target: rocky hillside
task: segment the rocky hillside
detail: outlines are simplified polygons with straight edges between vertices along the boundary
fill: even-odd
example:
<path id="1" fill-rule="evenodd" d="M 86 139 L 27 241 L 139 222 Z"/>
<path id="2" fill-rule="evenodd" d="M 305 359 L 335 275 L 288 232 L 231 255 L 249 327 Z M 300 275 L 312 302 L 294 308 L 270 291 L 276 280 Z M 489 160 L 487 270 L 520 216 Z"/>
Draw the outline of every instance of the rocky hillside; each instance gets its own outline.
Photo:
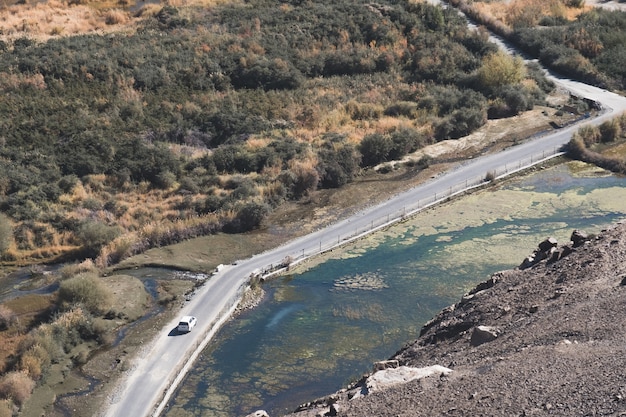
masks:
<path id="1" fill-rule="evenodd" d="M 458 303 L 445 309 L 423 327 L 420 338 L 404 347 L 387 361 L 375 364 L 372 372 L 353 385 L 337 393 L 301 406 L 292 416 L 299 417 L 324 416 L 463 416 L 626 415 L 626 257 L 626 223 L 620 223 L 596 236 L 587 237 L 583 232 L 574 231 L 571 242 L 561 245 L 553 239 L 547 239 L 515 269 L 497 273 L 462 297 Z"/>

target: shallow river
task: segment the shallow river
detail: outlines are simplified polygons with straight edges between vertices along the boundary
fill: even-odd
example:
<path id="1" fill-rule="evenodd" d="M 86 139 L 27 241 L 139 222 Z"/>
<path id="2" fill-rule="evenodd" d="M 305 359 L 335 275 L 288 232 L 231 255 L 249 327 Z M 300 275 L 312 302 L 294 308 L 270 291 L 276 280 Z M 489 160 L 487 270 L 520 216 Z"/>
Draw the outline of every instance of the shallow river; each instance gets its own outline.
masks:
<path id="1" fill-rule="evenodd" d="M 516 267 L 545 237 L 554 236 L 562 243 L 568 241 L 572 230 L 577 228 L 593 233 L 626 216 L 626 180 L 580 164 L 571 163 L 507 182 L 494 192 L 479 192 L 420 214 L 412 219 L 350 246 L 317 264 L 308 264 L 307 269 L 265 284 L 266 296 L 260 306 L 227 324 L 205 351 L 178 391 L 167 412 L 167 417 L 182 416 L 225 417 L 242 416 L 258 409 L 265 409 L 274 417 L 293 410 L 299 404 L 338 390 L 370 369 L 373 362 L 389 358 L 408 341 L 416 338 L 422 325 L 441 309 L 457 301 L 464 292 L 496 271 Z"/>

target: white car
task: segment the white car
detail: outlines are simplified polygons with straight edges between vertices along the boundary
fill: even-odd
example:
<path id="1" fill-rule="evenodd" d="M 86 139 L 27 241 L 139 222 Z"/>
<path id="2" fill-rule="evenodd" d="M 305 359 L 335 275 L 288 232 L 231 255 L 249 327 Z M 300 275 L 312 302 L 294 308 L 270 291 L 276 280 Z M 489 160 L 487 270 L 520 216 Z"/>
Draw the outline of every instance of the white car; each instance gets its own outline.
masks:
<path id="1" fill-rule="evenodd" d="M 178 332 L 190 332 L 197 323 L 197 321 L 196 317 L 192 316 L 183 316 L 180 320 L 178 325 L 177 328 Z"/>

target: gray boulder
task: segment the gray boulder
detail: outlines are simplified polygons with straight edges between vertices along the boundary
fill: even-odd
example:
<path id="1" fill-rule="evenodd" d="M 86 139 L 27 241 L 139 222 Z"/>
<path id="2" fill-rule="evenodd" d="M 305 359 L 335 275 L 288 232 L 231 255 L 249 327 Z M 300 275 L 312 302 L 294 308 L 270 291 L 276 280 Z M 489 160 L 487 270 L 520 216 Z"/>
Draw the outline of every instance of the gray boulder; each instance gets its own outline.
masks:
<path id="1" fill-rule="evenodd" d="M 470 344 L 475 347 L 485 343 L 490 342 L 496 339 L 500 334 L 500 330 L 494 327 L 488 326 L 476 326 L 473 331 L 470 340 Z"/>
<path id="2" fill-rule="evenodd" d="M 589 236 L 583 231 L 579 230 L 574 230 L 571 235 L 570 239 L 572 242 L 574 248 L 584 245 L 585 243 L 586 242 L 590 240 Z"/>
<path id="3" fill-rule="evenodd" d="M 401 366 L 397 368 L 392 368 L 379 371 L 368 377 L 365 384 L 366 389 L 364 393 L 367 394 L 383 390 L 388 387 L 409 382 L 414 380 L 421 379 L 434 375 L 447 375 L 451 373 L 451 369 L 438 365 L 431 366 L 420 368 Z"/>
<path id="4" fill-rule="evenodd" d="M 539 250 L 544 253 L 549 254 L 552 249 L 557 247 L 558 243 L 557 239 L 553 237 L 550 237 L 539 243 Z"/>

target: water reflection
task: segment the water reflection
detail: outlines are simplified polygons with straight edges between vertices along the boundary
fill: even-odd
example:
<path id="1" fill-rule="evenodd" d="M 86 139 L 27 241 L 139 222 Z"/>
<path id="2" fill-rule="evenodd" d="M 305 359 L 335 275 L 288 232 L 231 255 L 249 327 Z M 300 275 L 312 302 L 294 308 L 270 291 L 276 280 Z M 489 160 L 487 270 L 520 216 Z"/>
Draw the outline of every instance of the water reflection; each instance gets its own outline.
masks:
<path id="1" fill-rule="evenodd" d="M 280 279 L 266 284 L 267 300 L 253 311 L 246 313 L 223 329 L 188 376 L 170 407 L 167 416 L 233 417 L 265 408 L 273 417 L 291 411 L 299 404 L 336 390 L 368 370 L 373 362 L 388 358 L 407 341 L 416 338 L 422 325 L 442 308 L 456 301 L 468 289 L 498 270 L 514 267 L 547 235 L 555 235 L 562 243 L 576 227 L 593 233 L 626 215 L 624 179 L 610 176 L 576 175 L 565 165 L 508 184 L 495 192 L 476 194 L 427 212 L 387 231 L 352 245 L 343 259 L 331 259 L 299 275 Z"/>

